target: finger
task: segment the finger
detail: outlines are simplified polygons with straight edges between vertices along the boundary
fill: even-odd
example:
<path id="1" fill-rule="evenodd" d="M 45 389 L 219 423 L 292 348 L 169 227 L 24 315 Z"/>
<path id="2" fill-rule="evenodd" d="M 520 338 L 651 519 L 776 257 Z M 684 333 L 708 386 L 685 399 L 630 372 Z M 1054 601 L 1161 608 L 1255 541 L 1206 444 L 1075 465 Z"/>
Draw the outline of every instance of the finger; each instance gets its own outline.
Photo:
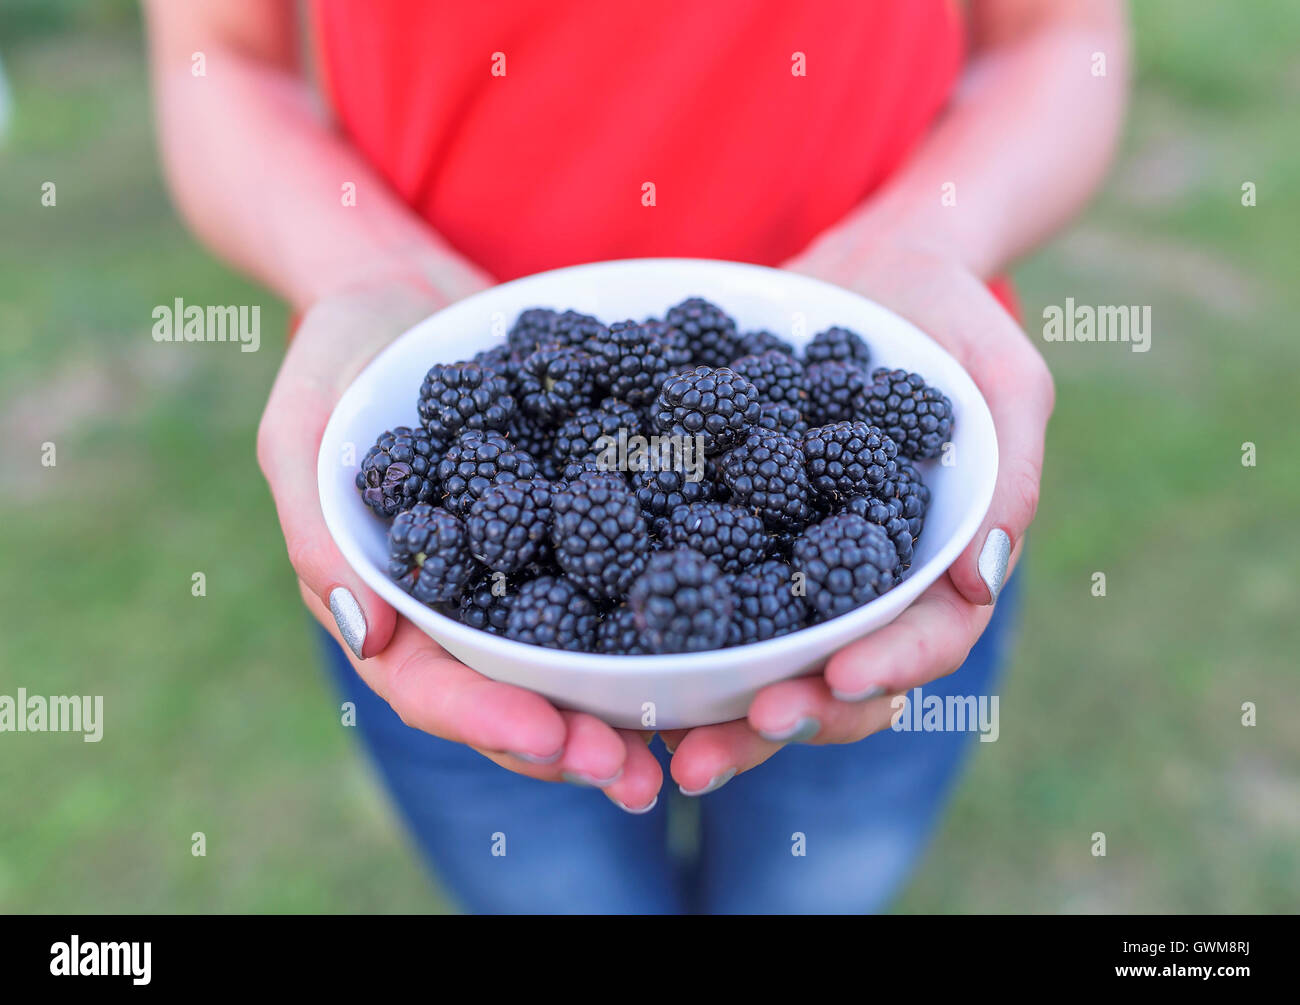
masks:
<path id="1" fill-rule="evenodd" d="M 992 616 L 992 609 L 988 606 L 972 604 L 959 594 L 950 579 L 942 577 L 891 623 L 838 651 L 828 661 L 823 676 L 833 695 L 841 701 L 862 701 L 884 694 L 896 694 L 927 683 L 956 669 L 962 664 Z M 763 727 L 776 724 L 765 717 Z"/>
<path id="2" fill-rule="evenodd" d="M 604 789 L 605 795 L 619 807 L 629 813 L 640 814 L 649 812 L 657 804 L 664 777 L 659 764 L 642 737 L 634 731 L 620 730 L 619 735 L 624 739 L 627 750 L 621 777 L 614 783 Z"/>
<path id="3" fill-rule="evenodd" d="M 566 722 L 567 732 L 566 746 L 559 768 L 560 777 L 572 783 L 600 788 L 612 785 L 621 779 L 629 747 L 623 736 L 613 728 L 590 714 L 566 711 L 560 713 Z M 643 748 L 644 744 L 638 739 L 635 745 Z"/>
<path id="4" fill-rule="evenodd" d="M 968 368 L 987 401 L 994 422 L 998 444 L 998 474 L 990 507 L 981 528 L 948 573 L 960 593 L 974 604 L 993 604 L 1012 568 L 1012 560 L 1037 510 L 1046 428 L 1055 401 L 1052 381 L 1045 363 L 1007 316 L 994 327 L 991 338 L 978 349 L 968 353 Z"/>
<path id="5" fill-rule="evenodd" d="M 852 743 L 889 726 L 893 712 L 893 696 L 885 695 L 866 701 L 851 703 L 837 700 L 822 677 L 806 677 L 777 683 L 761 690 L 751 705 L 747 721 L 754 732 L 767 741 L 784 743 L 797 742 L 816 744 Z"/>
<path id="6" fill-rule="evenodd" d="M 673 754 L 681 740 L 690 730 L 688 729 L 674 729 L 676 730 L 660 731 L 659 735 L 665 747 L 669 754 Z"/>
<path id="7" fill-rule="evenodd" d="M 370 657 L 384 649 L 391 639 L 396 619 L 395 611 L 370 590 L 344 559 L 328 531 L 320 508 L 316 472 L 316 457 L 330 408 L 320 395 L 292 380 L 276 383 L 258 434 L 258 458 L 272 491 L 291 564 L 301 581 L 329 610 L 350 650 L 360 658 Z"/>
<path id="8" fill-rule="evenodd" d="M 409 621 L 400 619 L 387 649 L 367 660 L 349 659 L 364 682 L 391 706 L 405 724 L 448 740 L 468 745 L 484 752 L 503 752 L 531 765 L 556 767 L 567 753 L 568 724 L 562 714 L 540 695 L 481 675 L 453 658 Z M 596 765 L 599 770 L 612 761 L 621 764 L 621 751 L 610 757 L 592 751 L 603 739 L 585 723 L 581 723 L 584 736 L 578 743 L 577 764 Z M 342 637 L 320 600 L 304 588 L 304 602 L 340 643 Z M 559 767 L 548 774 L 558 777 Z"/>
<path id="9" fill-rule="evenodd" d="M 781 749 L 783 743 L 766 740 L 753 731 L 746 720 L 734 720 L 730 722 L 690 729 L 677 745 L 670 766 L 671 775 L 685 796 L 702 796 L 719 789 L 736 775 L 759 765 Z"/>

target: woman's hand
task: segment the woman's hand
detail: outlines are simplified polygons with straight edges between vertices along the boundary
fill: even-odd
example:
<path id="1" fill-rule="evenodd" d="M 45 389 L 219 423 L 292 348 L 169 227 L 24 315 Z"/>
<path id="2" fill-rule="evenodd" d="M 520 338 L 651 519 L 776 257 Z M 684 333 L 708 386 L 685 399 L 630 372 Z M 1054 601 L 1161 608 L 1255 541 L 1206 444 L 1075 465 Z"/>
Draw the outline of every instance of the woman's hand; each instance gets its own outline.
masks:
<path id="1" fill-rule="evenodd" d="M 946 675 L 960 666 L 988 623 L 996 597 L 1015 563 L 1037 506 L 1045 430 L 1054 402 L 1053 382 L 1043 360 L 1022 331 L 977 277 L 953 260 L 908 246 L 882 245 L 865 253 L 857 242 L 832 232 L 785 266 L 790 269 L 829 281 L 874 299 L 903 316 L 941 343 L 969 372 L 989 404 L 998 437 L 999 469 L 992 503 L 980 531 L 951 568 L 892 623 L 832 655 L 822 674 L 780 682 L 763 689 L 754 699 L 746 719 L 663 735 L 674 754 L 670 774 L 689 795 L 713 790 L 732 776 L 762 763 L 788 742 L 849 743 L 887 727 L 893 714 L 892 697 Z"/>
<path id="2" fill-rule="evenodd" d="M 637 812 L 654 802 L 663 774 L 638 732 L 616 730 L 587 714 L 557 711 L 546 699 L 521 688 L 490 680 L 461 664 L 369 590 L 343 559 L 324 523 L 317 492 L 316 461 L 325 425 L 336 402 L 359 370 L 403 329 L 441 307 L 489 284 L 487 278 L 467 267 L 447 270 L 433 281 L 384 281 L 322 298 L 305 313 L 277 377 L 258 432 L 258 459 L 272 490 L 290 558 L 308 608 L 339 642 L 348 647 L 355 670 L 410 726 L 472 747 L 509 770 L 541 779 L 598 785 L 614 801 Z M 370 444 L 356 444 L 359 454 Z"/>

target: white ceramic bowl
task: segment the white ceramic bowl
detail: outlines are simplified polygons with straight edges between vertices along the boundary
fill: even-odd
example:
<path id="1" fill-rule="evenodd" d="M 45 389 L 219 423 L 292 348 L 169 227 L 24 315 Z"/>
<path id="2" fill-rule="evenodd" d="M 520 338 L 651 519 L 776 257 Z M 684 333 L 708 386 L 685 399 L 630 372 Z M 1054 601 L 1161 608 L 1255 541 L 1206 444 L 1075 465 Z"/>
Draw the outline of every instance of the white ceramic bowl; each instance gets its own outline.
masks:
<path id="1" fill-rule="evenodd" d="M 555 270 L 503 284 L 447 308 L 410 329 L 375 358 L 342 396 L 325 430 L 317 467 L 325 522 L 347 561 L 370 587 L 457 658 L 487 676 L 534 690 L 563 707 L 587 711 L 618 727 L 671 729 L 742 718 L 757 689 L 815 669 L 836 649 L 890 622 L 951 565 L 976 533 L 991 500 L 998 462 L 992 418 L 975 384 L 954 359 L 910 323 L 868 299 L 811 278 L 758 266 L 710 260 L 646 259 L 607 262 Z M 461 360 L 500 341 L 519 311 L 534 306 L 578 309 L 608 321 L 661 315 L 670 306 L 694 294 L 714 301 L 736 318 L 741 329 L 766 328 L 798 344 L 835 323 L 858 331 L 871 347 L 874 364 L 913 369 L 946 392 L 954 405 L 954 466 L 928 462 L 921 466 L 933 498 L 908 578 L 883 597 L 830 622 L 758 644 L 696 654 L 627 657 L 564 652 L 514 642 L 462 625 L 425 607 L 395 585 L 386 575 L 386 526 L 364 506 L 354 486 L 356 463 L 381 431 L 399 425 L 417 426 L 416 399 L 422 376 L 433 363 Z"/>

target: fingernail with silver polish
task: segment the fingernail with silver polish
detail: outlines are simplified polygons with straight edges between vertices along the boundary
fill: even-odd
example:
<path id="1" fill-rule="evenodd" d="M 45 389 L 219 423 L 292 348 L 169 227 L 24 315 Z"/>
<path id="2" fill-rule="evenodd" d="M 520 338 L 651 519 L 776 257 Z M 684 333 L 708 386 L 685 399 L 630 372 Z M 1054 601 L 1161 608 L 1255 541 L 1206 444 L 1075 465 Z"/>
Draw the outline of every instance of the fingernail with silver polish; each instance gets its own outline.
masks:
<path id="1" fill-rule="evenodd" d="M 696 797 L 711 793 L 722 787 L 736 775 L 736 768 L 731 768 L 725 772 L 712 778 L 706 786 L 697 790 L 688 790 L 679 784 L 679 789 L 683 796 Z"/>
<path id="2" fill-rule="evenodd" d="M 786 742 L 795 743 L 804 742 L 813 738 L 820 730 L 820 723 L 815 717 L 800 717 L 789 729 L 778 732 L 760 731 L 762 737 L 770 742 Z"/>
<path id="3" fill-rule="evenodd" d="M 886 692 L 884 686 L 876 684 L 870 686 L 859 692 L 848 692 L 832 688 L 832 695 L 837 700 L 845 702 L 860 702 L 883 696 Z"/>
<path id="4" fill-rule="evenodd" d="M 990 604 L 996 600 L 1003 586 L 1007 572 L 1011 550 L 1011 542 L 1006 532 L 999 528 L 993 528 L 987 537 L 978 560 L 978 571 L 990 592 Z"/>
<path id="5" fill-rule="evenodd" d="M 603 788 L 612 784 L 619 780 L 624 772 L 621 767 L 614 775 L 606 779 L 597 779 L 584 774 L 568 771 L 562 772 L 562 777 L 565 781 L 580 787 L 588 787 Z"/>
<path id="6" fill-rule="evenodd" d="M 525 752 L 512 751 L 507 753 L 513 756 L 531 764 L 538 765 L 547 765 L 555 763 L 564 753 L 564 748 L 562 747 L 551 755 L 545 757 Z"/>
<path id="7" fill-rule="evenodd" d="M 649 804 L 641 808 L 634 809 L 617 800 L 612 800 L 619 808 L 628 813 L 634 815 L 642 815 L 647 813 L 654 809 L 658 802 L 658 795 L 656 795 Z"/>
<path id="8" fill-rule="evenodd" d="M 340 586 L 333 589 L 329 595 L 329 607 L 344 640 L 358 660 L 364 658 L 362 654 L 367 628 L 363 612 L 352 593 L 345 587 Z"/>

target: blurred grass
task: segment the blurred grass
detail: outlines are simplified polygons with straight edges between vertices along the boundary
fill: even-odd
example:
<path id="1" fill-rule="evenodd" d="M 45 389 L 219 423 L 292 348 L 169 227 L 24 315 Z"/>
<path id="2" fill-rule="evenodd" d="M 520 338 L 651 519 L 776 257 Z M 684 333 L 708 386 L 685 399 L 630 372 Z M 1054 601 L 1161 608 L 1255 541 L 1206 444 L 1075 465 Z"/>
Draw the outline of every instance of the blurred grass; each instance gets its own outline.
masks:
<path id="1" fill-rule="evenodd" d="M 320 671 L 252 449 L 258 415 L 273 376 L 286 314 L 265 293 L 214 264 L 180 228 L 165 200 L 153 152 L 140 43 L 127 7 L 22 2 L 0 12 L 0 39 L 23 41 L 2 51 L 17 100 L 13 132 L 0 156 L 0 422 L 1 692 L 103 693 L 107 730 L 97 746 L 63 734 L 0 735 L 0 909 L 11 911 L 421 911 L 441 908 L 376 789 Z M 1059 384 L 1041 511 L 1028 556 L 1024 620 L 1002 692 L 1002 737 L 978 755 L 900 911 L 1282 911 L 1300 908 L 1300 734 L 1295 730 L 1300 481 L 1294 416 L 1300 164 L 1293 112 L 1300 89 L 1300 10 L 1285 0 L 1218 9 L 1147 0 L 1137 5 L 1139 76 L 1128 142 L 1108 189 L 1075 229 L 1018 270 L 1030 333 L 1047 303 L 1151 304 L 1156 334 L 1147 355 L 1116 345 L 1043 345 Z M 150 341 L 151 308 L 178 295 L 193 303 L 262 304 L 263 352 L 248 354 L 224 344 L 169 350 Z M 1258 184 L 1259 206 L 1240 206 L 1241 182 Z M 1258 444 L 1258 467 L 1240 466 L 1241 443 Z M 40 467 L 41 443 L 57 444 L 58 466 Z M 1240 725 L 1242 701 L 1257 703 L 1258 726 Z M 192 832 L 207 834 L 207 858 L 190 856 Z M 42 182 L 57 183 L 57 207 L 40 206 Z M 1108 596 L 1089 595 L 1093 572 L 1107 573 Z M 1107 834 L 1107 857 L 1089 854 L 1093 831 Z M 206 573 L 207 597 L 190 596 L 194 571 Z"/>

